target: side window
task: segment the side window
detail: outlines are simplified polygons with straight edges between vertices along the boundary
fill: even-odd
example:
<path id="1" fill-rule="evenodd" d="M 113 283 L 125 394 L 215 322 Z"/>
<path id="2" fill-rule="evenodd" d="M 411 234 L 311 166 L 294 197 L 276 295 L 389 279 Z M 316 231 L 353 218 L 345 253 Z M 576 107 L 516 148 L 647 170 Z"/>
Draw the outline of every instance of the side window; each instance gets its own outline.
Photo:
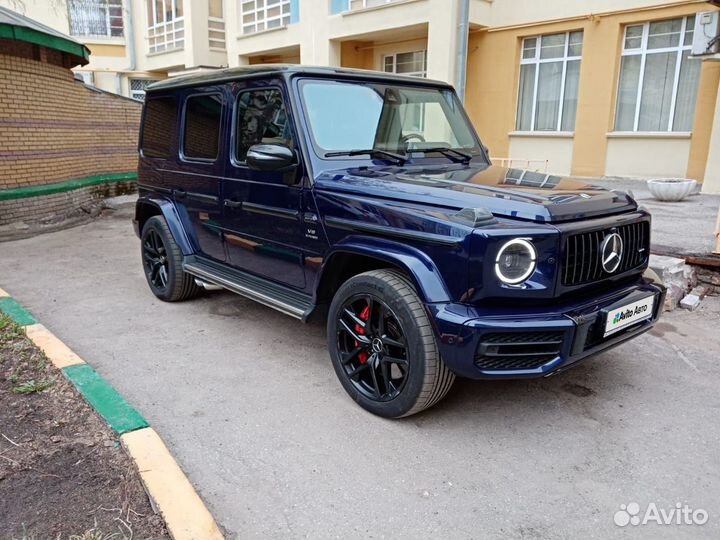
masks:
<path id="1" fill-rule="evenodd" d="M 213 161 L 218 158 L 222 103 L 222 96 L 218 94 L 190 96 L 186 102 L 183 144 L 183 157 L 190 159 L 196 159 Z"/>
<path id="2" fill-rule="evenodd" d="M 177 121 L 178 111 L 177 100 L 173 97 L 165 98 L 151 98 L 146 101 L 142 131 L 142 149 L 144 157 L 159 158 L 170 158 L 177 135 Z"/>
<path id="3" fill-rule="evenodd" d="M 256 144 L 279 144 L 292 148 L 293 144 L 292 136 L 284 103 L 280 91 L 276 89 L 263 89 L 243 92 L 239 95 L 237 105 L 236 148 L 235 157 L 237 161 L 244 162 L 250 147 Z"/>

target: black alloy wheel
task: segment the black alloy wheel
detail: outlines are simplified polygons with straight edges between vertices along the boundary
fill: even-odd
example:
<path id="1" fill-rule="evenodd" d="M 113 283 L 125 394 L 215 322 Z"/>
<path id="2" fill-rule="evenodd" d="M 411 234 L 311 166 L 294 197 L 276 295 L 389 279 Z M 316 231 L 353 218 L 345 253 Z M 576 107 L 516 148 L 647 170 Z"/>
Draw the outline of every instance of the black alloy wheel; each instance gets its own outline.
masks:
<path id="1" fill-rule="evenodd" d="M 377 298 L 367 294 L 354 296 L 343 305 L 337 328 L 338 349 L 345 372 L 352 383 L 363 395 L 372 400 L 381 402 L 391 400 L 398 396 L 406 383 L 409 366 L 406 340 L 401 324 L 390 308 Z"/>
<path id="2" fill-rule="evenodd" d="M 141 252 L 143 268 L 149 286 L 154 295 L 164 301 L 170 302 L 181 301 L 197 296 L 203 289 L 195 283 L 195 278 L 182 270 L 183 254 L 174 239 L 165 220 L 162 216 L 154 216 L 149 218 L 143 227 L 141 237 Z"/>
<path id="3" fill-rule="evenodd" d="M 142 249 L 143 251 L 143 262 L 147 277 L 152 286 L 159 290 L 166 290 L 168 283 L 168 268 L 167 251 L 161 237 L 156 230 L 150 229 L 147 234 L 143 239 Z"/>
<path id="4" fill-rule="evenodd" d="M 327 329 L 328 346 L 334 369 L 343 388 L 360 406 L 376 415 L 387 418 L 397 418 L 414 414 L 434 405 L 447 394 L 455 377 L 441 358 L 428 314 L 409 276 L 396 269 L 379 269 L 356 275 L 344 282 L 335 293 L 328 312 Z"/>

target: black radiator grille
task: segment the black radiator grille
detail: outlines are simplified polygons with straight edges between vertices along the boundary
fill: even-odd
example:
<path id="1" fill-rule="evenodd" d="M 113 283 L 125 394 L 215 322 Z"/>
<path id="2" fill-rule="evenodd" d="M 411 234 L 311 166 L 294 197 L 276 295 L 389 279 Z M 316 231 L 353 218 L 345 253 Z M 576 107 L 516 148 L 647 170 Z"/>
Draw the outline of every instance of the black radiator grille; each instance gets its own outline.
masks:
<path id="1" fill-rule="evenodd" d="M 581 233 L 570 236 L 566 239 L 564 264 L 562 274 L 562 285 L 567 286 L 575 286 L 601 280 L 644 265 L 647 260 L 649 252 L 649 222 L 643 221 L 610 229 Z M 620 264 L 616 271 L 609 273 L 604 270 L 601 263 L 601 246 L 605 237 L 613 232 L 617 232 L 623 240 L 623 252 Z"/>
<path id="2" fill-rule="evenodd" d="M 560 355 L 563 340 L 564 332 L 509 332 L 507 333 L 490 333 L 483 336 L 477 350 L 475 361 L 477 368 L 487 371 L 524 370 L 537 368 L 553 360 Z"/>

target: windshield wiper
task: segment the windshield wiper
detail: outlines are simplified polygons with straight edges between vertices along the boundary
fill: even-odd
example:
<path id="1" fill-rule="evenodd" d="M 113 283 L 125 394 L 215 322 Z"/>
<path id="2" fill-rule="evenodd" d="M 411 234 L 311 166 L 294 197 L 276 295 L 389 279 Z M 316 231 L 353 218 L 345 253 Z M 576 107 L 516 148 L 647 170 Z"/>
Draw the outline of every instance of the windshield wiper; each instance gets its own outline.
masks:
<path id="1" fill-rule="evenodd" d="M 402 165 L 408 160 L 405 156 L 388 151 L 377 149 L 358 149 L 354 150 L 331 152 L 325 153 L 324 157 L 354 156 L 363 155 L 369 155 L 374 158 L 381 158 L 394 160 L 398 165 Z"/>
<path id="2" fill-rule="evenodd" d="M 450 148 L 444 147 L 433 147 L 429 148 L 419 148 L 408 150 L 411 152 L 422 152 L 426 153 L 431 152 L 436 152 L 440 153 L 444 155 L 450 159 L 457 162 L 468 163 L 472 159 L 472 155 L 462 151 Z"/>

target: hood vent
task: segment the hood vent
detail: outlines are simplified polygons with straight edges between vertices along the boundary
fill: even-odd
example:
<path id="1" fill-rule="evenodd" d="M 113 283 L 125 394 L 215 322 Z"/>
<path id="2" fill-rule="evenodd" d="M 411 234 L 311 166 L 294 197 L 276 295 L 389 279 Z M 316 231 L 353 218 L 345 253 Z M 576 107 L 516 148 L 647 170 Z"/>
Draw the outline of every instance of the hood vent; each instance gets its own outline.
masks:
<path id="1" fill-rule="evenodd" d="M 456 222 L 475 228 L 476 227 L 484 226 L 496 223 L 496 219 L 490 211 L 484 208 L 464 208 L 452 216 L 451 219 Z"/>

